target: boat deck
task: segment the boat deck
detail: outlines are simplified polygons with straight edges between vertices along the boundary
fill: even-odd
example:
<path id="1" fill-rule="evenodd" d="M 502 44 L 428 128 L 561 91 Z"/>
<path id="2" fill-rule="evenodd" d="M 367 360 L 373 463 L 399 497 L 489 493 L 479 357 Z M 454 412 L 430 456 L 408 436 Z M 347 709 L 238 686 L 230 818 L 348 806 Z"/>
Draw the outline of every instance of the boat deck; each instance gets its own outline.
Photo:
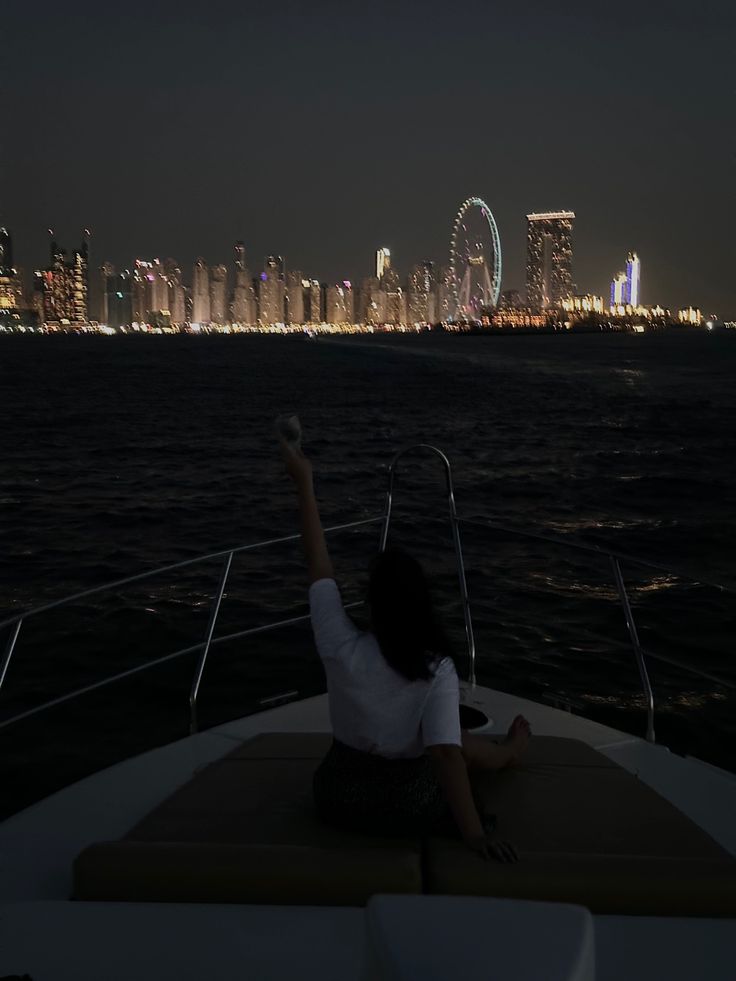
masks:
<path id="1" fill-rule="evenodd" d="M 365 945 L 365 911 L 356 908 L 235 906 L 131 903 L 123 904 L 70 902 L 72 861 L 83 848 L 95 841 L 117 839 L 202 768 L 220 759 L 245 739 L 264 732 L 330 732 L 326 695 L 246 717 L 136 757 L 75 784 L 7 820 L 0 828 L 0 949 L 4 950 L 2 970 L 48 977 L 99 978 L 100 958 L 115 949 L 115 963 L 105 966 L 105 977 L 241 977 L 245 964 L 252 978 L 285 978 L 297 973 L 322 979 L 359 977 Z M 633 773 L 676 806 L 732 854 L 736 856 L 736 777 L 699 761 L 677 757 L 663 748 L 571 714 L 489 689 L 477 688 L 464 699 L 492 717 L 487 732 L 502 733 L 516 714 L 523 711 L 536 734 L 579 738 Z M 596 978 L 730 978 L 736 954 L 736 922 L 729 920 L 595 916 Z M 140 938 L 134 945 L 122 941 L 129 937 Z"/>

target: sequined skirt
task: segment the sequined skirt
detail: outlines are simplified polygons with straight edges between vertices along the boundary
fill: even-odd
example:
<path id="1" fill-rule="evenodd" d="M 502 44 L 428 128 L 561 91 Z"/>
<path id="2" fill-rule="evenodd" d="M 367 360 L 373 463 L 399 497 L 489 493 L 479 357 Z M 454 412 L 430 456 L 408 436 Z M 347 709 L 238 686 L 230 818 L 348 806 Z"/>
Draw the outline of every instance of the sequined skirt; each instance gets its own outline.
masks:
<path id="1" fill-rule="evenodd" d="M 314 774 L 313 789 L 315 804 L 322 820 L 336 827 L 378 835 L 456 834 L 455 825 L 436 776 L 434 765 L 428 755 L 410 759 L 390 759 L 357 750 L 335 740 Z"/>

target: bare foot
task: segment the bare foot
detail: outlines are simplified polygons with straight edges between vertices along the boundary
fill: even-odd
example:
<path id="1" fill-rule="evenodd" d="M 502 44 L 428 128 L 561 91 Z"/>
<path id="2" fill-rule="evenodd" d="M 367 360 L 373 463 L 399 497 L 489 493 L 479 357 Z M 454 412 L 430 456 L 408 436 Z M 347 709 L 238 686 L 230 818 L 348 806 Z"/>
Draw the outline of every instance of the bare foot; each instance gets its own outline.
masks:
<path id="1" fill-rule="evenodd" d="M 531 735 L 531 728 L 529 722 L 522 715 L 518 715 L 513 721 L 509 728 L 507 736 L 504 742 L 509 748 L 512 754 L 512 762 L 518 762 L 528 745 Z"/>

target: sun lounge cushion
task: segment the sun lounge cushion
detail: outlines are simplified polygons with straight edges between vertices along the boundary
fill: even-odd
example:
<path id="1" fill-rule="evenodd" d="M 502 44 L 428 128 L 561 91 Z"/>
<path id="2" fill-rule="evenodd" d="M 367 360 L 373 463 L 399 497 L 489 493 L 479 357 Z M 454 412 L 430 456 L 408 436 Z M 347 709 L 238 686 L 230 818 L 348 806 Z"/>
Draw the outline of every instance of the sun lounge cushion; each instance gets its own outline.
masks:
<path id="1" fill-rule="evenodd" d="M 552 899 L 585 905 L 594 912 L 663 915 L 736 915 L 736 861 L 709 836 L 665 799 L 620 766 L 585 762 L 584 756 L 602 756 L 587 746 L 574 763 L 540 762 L 555 759 L 547 746 L 534 758 L 530 752 L 522 766 L 474 776 L 474 791 L 480 810 L 497 815 L 497 835 L 513 842 L 524 859 L 512 867 L 478 860 L 458 842 L 434 839 L 428 844 L 425 867 L 425 890 L 436 893 L 503 896 L 540 900 Z"/>
<path id="2" fill-rule="evenodd" d="M 373 838 L 332 829 L 321 822 L 312 803 L 312 775 L 331 740 L 321 734 L 259 736 L 226 758 L 203 769 L 134 827 L 122 842 L 108 842 L 90 846 L 76 860 L 74 870 L 75 898 L 156 901 L 293 903 L 363 905 L 375 892 L 421 893 L 420 841 Z"/>
<path id="3" fill-rule="evenodd" d="M 509 864 L 481 860 L 452 841 L 432 840 L 425 867 L 425 891 L 447 895 L 484 896 L 563 902 L 585 906 L 595 914 L 693 917 L 736 917 L 736 883 L 733 866 L 721 860 L 654 856 L 530 852 L 519 850 L 519 863 Z"/>
<path id="4" fill-rule="evenodd" d="M 84 850 L 74 862 L 74 899 L 151 902 L 192 902 L 362 906 L 376 893 L 421 893 L 421 876 L 418 849 L 398 846 L 365 848 L 362 839 L 357 846 L 340 848 L 303 845 L 194 842 L 120 841 L 98 843 Z"/>

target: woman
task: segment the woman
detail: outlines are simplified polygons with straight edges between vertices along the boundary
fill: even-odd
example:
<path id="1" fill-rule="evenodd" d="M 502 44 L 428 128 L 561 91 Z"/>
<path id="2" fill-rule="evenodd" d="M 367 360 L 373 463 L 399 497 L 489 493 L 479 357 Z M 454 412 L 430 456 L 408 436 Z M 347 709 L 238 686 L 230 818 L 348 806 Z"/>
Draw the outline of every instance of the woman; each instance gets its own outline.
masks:
<path id="1" fill-rule="evenodd" d="M 488 838 L 472 796 L 468 768 L 498 769 L 517 761 L 532 735 L 528 721 L 518 715 L 502 744 L 470 735 L 460 728 L 458 679 L 443 632 L 436 621 L 427 586 L 419 564 L 405 554 L 392 550 L 379 555 L 372 570 L 368 595 L 372 632 L 361 632 L 345 613 L 326 544 L 314 491 L 311 464 L 298 447 L 281 440 L 286 468 L 297 487 L 303 540 L 308 565 L 310 610 L 316 645 L 325 668 L 334 742 L 314 776 L 315 803 L 324 820 L 339 826 L 381 834 L 454 831 L 480 856 L 514 862 L 517 857 L 512 845 Z"/>

